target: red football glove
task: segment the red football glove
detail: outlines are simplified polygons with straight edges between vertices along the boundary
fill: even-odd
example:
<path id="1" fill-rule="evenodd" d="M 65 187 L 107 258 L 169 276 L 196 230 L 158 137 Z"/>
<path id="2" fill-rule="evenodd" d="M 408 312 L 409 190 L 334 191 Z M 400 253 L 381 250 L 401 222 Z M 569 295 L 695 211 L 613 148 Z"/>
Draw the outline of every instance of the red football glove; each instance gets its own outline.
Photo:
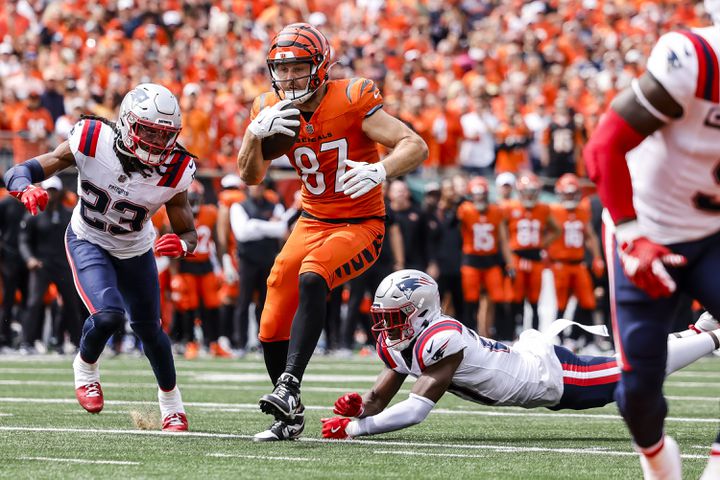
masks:
<path id="1" fill-rule="evenodd" d="M 335 417 L 331 418 L 324 418 L 320 420 L 323 424 L 322 429 L 322 435 L 324 438 L 339 439 L 345 439 L 349 438 L 346 432 L 346 428 L 351 419 L 344 417 Z"/>
<path id="2" fill-rule="evenodd" d="M 591 268 L 594 276 L 599 279 L 603 277 L 605 270 L 605 264 L 602 258 L 598 257 L 593 259 Z"/>
<path id="3" fill-rule="evenodd" d="M 616 227 L 616 236 L 619 246 L 619 254 L 625 274 L 633 284 L 644 291 L 652 298 L 669 297 L 676 289 L 675 282 L 666 270 L 665 266 L 678 267 L 684 266 L 687 261 L 685 257 L 674 253 L 666 247 L 656 243 L 641 235 L 636 235 L 638 231 L 637 222 L 633 221 Z"/>
<path id="4" fill-rule="evenodd" d="M 40 187 L 31 184 L 21 191 L 11 191 L 10 193 L 24 204 L 25 208 L 33 215 L 37 215 L 38 211 L 43 211 L 48 203 L 48 195 L 47 191 Z"/>
<path id="5" fill-rule="evenodd" d="M 157 256 L 165 256 L 173 258 L 186 257 L 184 256 L 192 255 L 188 252 L 186 243 L 177 235 L 173 233 L 163 235 L 157 240 L 154 247 L 154 251 Z"/>
<path id="6" fill-rule="evenodd" d="M 338 398 L 334 405 L 333 413 L 347 417 L 359 417 L 364 410 L 362 398 L 358 393 L 354 392 L 343 395 Z"/>

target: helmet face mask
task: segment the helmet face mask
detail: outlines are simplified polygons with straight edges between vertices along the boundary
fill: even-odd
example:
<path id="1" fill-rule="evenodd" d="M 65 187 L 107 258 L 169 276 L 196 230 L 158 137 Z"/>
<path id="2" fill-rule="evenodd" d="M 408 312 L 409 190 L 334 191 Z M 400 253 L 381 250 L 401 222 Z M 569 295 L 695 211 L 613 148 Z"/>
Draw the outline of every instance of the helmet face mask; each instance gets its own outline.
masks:
<path id="1" fill-rule="evenodd" d="M 555 191 L 559 198 L 561 205 L 566 208 L 571 210 L 576 208 L 579 204 L 582 196 L 578 179 L 573 173 L 567 173 L 560 177 L 556 183 L 555 187 Z"/>
<path id="2" fill-rule="evenodd" d="M 268 61 L 273 86 L 276 90 L 280 90 L 284 93 L 284 98 L 293 101 L 293 103 L 300 104 L 304 103 L 311 98 L 315 90 L 310 87 L 314 82 L 316 75 L 316 68 L 311 62 L 305 61 Z M 307 74 L 295 76 L 291 74 L 293 70 L 301 70 L 296 67 L 301 65 L 308 68 L 302 68 L 302 70 L 308 70 Z"/>
<path id="3" fill-rule="evenodd" d="M 373 322 L 371 330 L 377 339 L 382 339 L 388 347 L 400 350 L 405 349 L 415 335 L 414 329 L 409 319 L 417 310 L 413 304 L 409 303 L 397 308 L 384 308 L 374 305 L 371 308 L 371 314 Z"/>
<path id="4" fill-rule="evenodd" d="M 541 186 L 537 177 L 531 173 L 527 173 L 522 175 L 517 179 L 516 186 L 520 200 L 524 207 L 529 208 L 533 208 L 537 203 L 539 198 Z"/>
<path id="5" fill-rule="evenodd" d="M 155 84 L 141 84 L 126 94 L 121 105 L 117 125 L 120 135 L 120 141 L 118 145 L 122 153 L 133 156 L 142 163 L 149 166 L 158 166 L 164 163 L 168 156 L 174 150 L 182 125 L 182 120 L 179 105 L 174 95 L 165 87 Z"/>
<path id="6" fill-rule="evenodd" d="M 408 269 L 395 272 L 387 276 L 380 284 L 376 292 L 371 310 L 373 320 L 372 331 L 377 340 L 385 343 L 387 347 L 399 351 L 405 350 L 433 319 L 440 315 L 440 298 L 437 283 L 428 275 L 421 271 Z"/>

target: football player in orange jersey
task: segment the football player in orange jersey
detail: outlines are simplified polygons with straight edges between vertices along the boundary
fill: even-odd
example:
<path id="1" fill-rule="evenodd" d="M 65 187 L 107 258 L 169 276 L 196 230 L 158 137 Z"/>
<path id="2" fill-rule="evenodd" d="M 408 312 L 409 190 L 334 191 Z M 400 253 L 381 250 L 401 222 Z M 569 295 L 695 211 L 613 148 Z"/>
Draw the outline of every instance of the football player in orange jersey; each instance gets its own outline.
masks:
<path id="1" fill-rule="evenodd" d="M 570 172 L 559 177 L 555 185 L 555 191 L 559 198 L 560 203 L 551 205 L 551 214 L 554 221 L 561 229 L 561 235 L 550 245 L 548 252 L 552 264 L 559 316 L 563 317 L 570 293 L 574 294 L 578 302 L 575 319 L 584 324 L 590 324 L 592 311 L 596 308 L 593 283 L 585 261 L 585 247 L 589 250 L 593 257 L 592 268 L 595 275 L 599 277 L 604 273 L 604 263 L 601 257 L 599 242 L 590 223 L 591 215 L 589 203 L 583 202 L 578 177 Z"/>
<path id="2" fill-rule="evenodd" d="M 485 177 L 473 177 L 468 184 L 468 191 L 470 198 L 459 205 L 456 214 L 459 222 L 463 241 L 462 248 L 463 252 L 461 272 L 463 294 L 466 305 L 464 310 L 465 314 L 464 324 L 470 328 L 477 329 L 479 303 L 483 287 L 492 304 L 503 302 L 504 298 L 502 258 L 507 268 L 511 268 L 511 255 L 508 243 L 508 231 L 502 208 L 489 202 L 489 186 Z M 479 323 L 482 335 L 489 335 L 493 325 L 489 322 L 492 309 L 489 304 L 484 310 Z"/>
<path id="3" fill-rule="evenodd" d="M 211 355 L 221 357 L 231 357 L 230 353 L 221 348 L 217 342 L 218 336 L 220 299 L 219 292 L 221 284 L 220 276 L 215 272 L 218 270 L 215 247 L 217 212 L 217 207 L 209 204 L 203 204 L 204 188 L 198 181 L 194 181 L 188 190 L 188 200 L 191 206 L 198 235 L 198 244 L 193 256 L 189 256 L 179 259 L 177 268 L 178 272 L 172 277 L 171 283 L 177 316 L 186 345 L 185 346 L 185 358 L 194 360 L 198 354 L 198 348 L 193 335 L 195 318 L 199 316 L 202 320 L 203 333 Z M 202 302 L 202 315 L 199 315 L 199 309 Z"/>
<path id="4" fill-rule="evenodd" d="M 372 80 L 361 78 L 327 80 L 332 57 L 330 45 L 322 33 L 309 24 L 297 23 L 286 27 L 272 39 L 267 59 L 274 91 L 265 93 L 255 99 L 251 115 L 253 119 L 246 132 L 238 155 L 238 166 L 242 180 L 251 185 L 262 181 L 270 164 L 261 154 L 261 139 L 278 133 L 292 135 L 290 128 L 298 126 L 298 121 L 287 117 L 300 114 L 300 134 L 287 156 L 302 179 L 302 204 L 303 214 L 276 260 L 268 280 L 267 301 L 262 314 L 259 337 L 263 345 L 266 366 L 275 390 L 260 399 L 261 409 L 277 419 L 270 429 L 257 435 L 256 440 L 282 440 L 296 438 L 304 428 L 303 407 L 300 401 L 300 383 L 325 322 L 325 303 L 329 291 L 364 272 L 377 258 L 384 234 L 385 207 L 380 186 L 385 179 L 409 173 L 418 167 L 428 155 L 428 148 L 424 141 L 407 126 L 382 110 L 382 96 Z M 377 150 L 377 143 L 393 150 L 381 162 Z"/>
<path id="5" fill-rule="evenodd" d="M 506 206 L 506 217 L 508 221 L 510 237 L 510 247 L 513 253 L 512 265 L 515 271 L 515 278 L 507 281 L 509 287 L 507 294 L 512 304 L 512 317 L 516 323 L 522 318 L 523 302 L 526 298 L 533 310 L 532 328 L 538 329 L 539 323 L 537 305 L 540 293 L 544 263 L 547 255 L 545 250 L 555 239 L 560 234 L 560 230 L 550 215 L 550 208 L 548 204 L 538 202 L 541 185 L 537 177 L 532 173 L 523 173 L 518 178 L 516 183 L 519 199 L 509 202 Z"/>

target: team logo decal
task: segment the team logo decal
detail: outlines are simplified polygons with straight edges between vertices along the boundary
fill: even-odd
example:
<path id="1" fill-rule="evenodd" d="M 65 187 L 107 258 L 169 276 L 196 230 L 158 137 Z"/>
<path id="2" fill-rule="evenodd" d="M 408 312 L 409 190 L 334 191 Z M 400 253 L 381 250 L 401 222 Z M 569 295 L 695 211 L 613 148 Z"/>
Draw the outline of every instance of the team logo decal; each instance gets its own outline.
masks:
<path id="1" fill-rule="evenodd" d="M 399 282 L 396 286 L 406 297 L 409 300 L 412 294 L 416 289 L 426 285 L 431 285 L 431 282 L 423 278 L 410 278 Z"/>
<path id="2" fill-rule="evenodd" d="M 118 182 L 123 183 L 127 181 L 127 176 L 123 174 L 122 174 L 118 176 Z"/>
<path id="3" fill-rule="evenodd" d="M 305 130 L 307 134 L 312 134 L 314 133 L 314 129 L 313 125 L 308 123 L 308 124 L 305 125 Z"/>

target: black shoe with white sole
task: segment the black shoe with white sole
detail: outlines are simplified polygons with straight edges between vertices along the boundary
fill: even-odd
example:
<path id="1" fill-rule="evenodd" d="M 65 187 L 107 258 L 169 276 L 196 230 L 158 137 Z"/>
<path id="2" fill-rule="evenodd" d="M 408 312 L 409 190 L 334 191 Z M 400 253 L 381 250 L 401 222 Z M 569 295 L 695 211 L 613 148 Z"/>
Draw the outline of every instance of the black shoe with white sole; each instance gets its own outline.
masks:
<path id="1" fill-rule="evenodd" d="M 252 439 L 257 442 L 293 440 L 299 438 L 304 429 L 305 424 L 304 413 L 304 408 L 301 404 L 294 414 L 294 419 L 289 421 L 276 420 L 267 430 L 257 433 Z"/>
<path id="2" fill-rule="evenodd" d="M 297 378 L 288 373 L 283 373 L 278 380 L 275 388 L 271 394 L 267 394 L 261 397 L 259 404 L 262 412 L 272 415 L 278 420 L 288 422 L 293 420 L 300 405 L 300 384 Z"/>

